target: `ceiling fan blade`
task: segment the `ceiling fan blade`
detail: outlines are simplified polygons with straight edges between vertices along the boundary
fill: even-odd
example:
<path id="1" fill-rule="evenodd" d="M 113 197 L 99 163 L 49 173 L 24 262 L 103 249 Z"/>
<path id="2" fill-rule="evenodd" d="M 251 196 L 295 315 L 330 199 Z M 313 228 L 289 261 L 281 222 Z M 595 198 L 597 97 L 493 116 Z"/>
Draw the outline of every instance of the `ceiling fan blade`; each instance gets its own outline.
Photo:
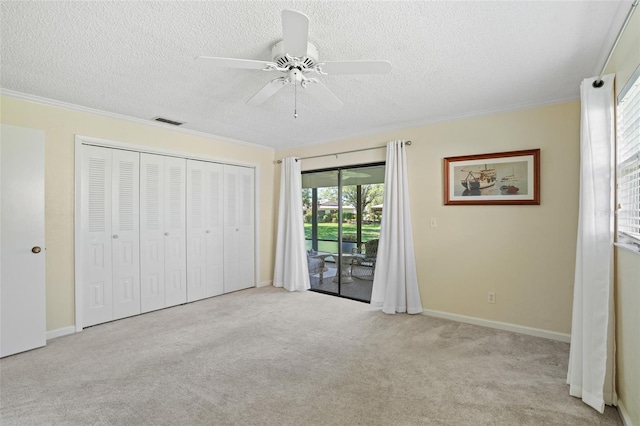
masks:
<path id="1" fill-rule="evenodd" d="M 307 91 L 319 101 L 322 105 L 331 110 L 336 110 L 341 108 L 343 104 L 341 100 L 336 97 L 326 86 L 317 80 L 313 81 L 310 80 L 304 87 L 306 91 Z"/>
<path id="2" fill-rule="evenodd" d="M 215 66 L 222 67 L 245 69 L 252 69 L 261 70 L 266 69 L 278 66 L 274 63 L 269 61 L 261 61 L 241 59 L 229 58 L 216 57 L 204 56 L 199 56 L 195 59 L 206 59 Z"/>
<path id="3" fill-rule="evenodd" d="M 322 63 L 321 62 L 320 69 L 324 72 L 331 75 L 348 74 L 384 74 L 389 73 L 392 69 L 391 63 L 387 61 L 331 61 Z"/>
<path id="4" fill-rule="evenodd" d="M 261 104 L 278 91 L 286 84 L 284 77 L 280 77 L 273 80 L 268 83 L 258 92 L 251 98 L 247 102 L 247 104 L 255 105 L 259 105 Z"/>
<path id="5" fill-rule="evenodd" d="M 307 55 L 308 35 L 309 20 L 307 16 L 299 12 L 291 10 L 282 10 L 282 17 L 283 38 L 284 46 L 284 52 L 294 57 L 303 57 Z"/>

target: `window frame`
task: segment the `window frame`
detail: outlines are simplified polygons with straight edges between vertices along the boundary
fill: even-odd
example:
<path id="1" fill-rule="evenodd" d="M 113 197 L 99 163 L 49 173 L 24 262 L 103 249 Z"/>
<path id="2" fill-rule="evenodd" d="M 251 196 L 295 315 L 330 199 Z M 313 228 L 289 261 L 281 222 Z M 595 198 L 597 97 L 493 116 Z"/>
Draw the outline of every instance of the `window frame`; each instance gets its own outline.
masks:
<path id="1" fill-rule="evenodd" d="M 631 177 L 631 184 L 626 186 L 623 180 L 627 172 L 623 173 L 622 168 L 633 165 L 640 169 L 640 143 L 632 147 L 632 151 L 621 157 L 621 148 L 627 148 L 627 141 L 621 140 L 628 136 L 640 138 L 640 135 L 633 135 L 633 124 L 627 129 L 622 129 L 623 124 L 623 104 L 630 101 L 634 102 L 632 113 L 637 113 L 639 117 L 632 119 L 640 122 L 640 67 L 639 65 L 618 95 L 616 105 L 616 162 L 615 166 L 616 186 L 616 242 L 640 252 L 640 225 L 630 224 L 628 228 L 621 224 L 621 213 L 624 207 L 621 200 L 626 197 L 632 198 L 630 211 L 640 217 L 640 202 L 636 208 L 634 198 L 634 191 L 640 190 L 640 170 L 636 171 L 637 177 Z M 630 129 L 629 135 L 623 132 Z M 629 188 L 630 194 L 626 193 Z"/>

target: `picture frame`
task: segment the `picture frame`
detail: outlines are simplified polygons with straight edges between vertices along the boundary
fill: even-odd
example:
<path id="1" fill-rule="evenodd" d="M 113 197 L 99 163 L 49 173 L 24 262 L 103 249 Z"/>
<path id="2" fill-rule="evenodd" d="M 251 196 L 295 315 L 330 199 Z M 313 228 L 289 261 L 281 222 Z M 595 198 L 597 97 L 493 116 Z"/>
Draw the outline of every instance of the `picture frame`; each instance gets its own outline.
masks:
<path id="1" fill-rule="evenodd" d="M 525 150 L 453 157 L 444 157 L 444 183 L 445 205 L 540 205 L 540 149 Z"/>

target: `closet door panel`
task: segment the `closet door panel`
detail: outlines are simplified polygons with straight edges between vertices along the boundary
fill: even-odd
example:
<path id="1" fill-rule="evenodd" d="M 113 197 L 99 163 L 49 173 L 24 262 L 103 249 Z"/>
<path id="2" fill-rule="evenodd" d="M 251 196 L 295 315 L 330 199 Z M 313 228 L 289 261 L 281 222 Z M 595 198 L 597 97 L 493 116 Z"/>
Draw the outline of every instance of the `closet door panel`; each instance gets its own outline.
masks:
<path id="1" fill-rule="evenodd" d="M 239 253 L 239 225 L 237 222 L 237 211 L 238 207 L 237 202 L 237 176 L 235 167 L 224 165 L 224 270 L 224 292 L 227 293 L 233 291 L 238 287 L 240 254 Z"/>
<path id="2" fill-rule="evenodd" d="M 112 254 L 113 272 L 112 279 L 113 319 L 117 319 L 135 315 L 140 313 L 140 259 L 139 198 L 139 153 L 120 150 L 112 150 Z"/>
<path id="3" fill-rule="evenodd" d="M 83 237 L 83 284 L 83 301 L 84 311 L 83 326 L 89 326 L 113 320 L 112 285 L 112 235 L 111 231 L 112 215 L 111 195 L 112 189 L 112 150 L 105 148 L 90 146 L 84 146 L 82 150 L 81 191 L 83 213 L 81 226 Z"/>
<path id="4" fill-rule="evenodd" d="M 224 292 L 226 293 L 254 286 L 254 267 L 253 214 L 253 169 L 235 166 L 225 165 L 224 170 L 224 260 Z"/>
<path id="5" fill-rule="evenodd" d="M 239 287 L 244 288 L 255 287 L 255 275 L 254 271 L 255 257 L 255 247 L 254 218 L 255 214 L 254 199 L 254 169 L 246 168 L 240 168 L 239 172 L 240 182 L 240 196 L 238 200 L 240 205 L 239 214 L 240 233 L 239 238 L 239 244 L 241 248 L 241 253 L 239 277 Z"/>
<path id="6" fill-rule="evenodd" d="M 186 237 L 187 251 L 187 302 L 206 298 L 206 258 L 205 227 L 205 205 L 206 201 L 205 184 L 205 171 L 206 163 L 193 160 L 187 160 L 186 189 L 186 197 L 187 203 L 186 207 L 187 225 Z"/>
<path id="7" fill-rule="evenodd" d="M 205 217 L 206 267 L 206 296 L 209 297 L 219 295 L 224 292 L 224 229 L 222 220 L 223 216 L 223 165 L 214 163 L 207 163 L 205 170 Z"/>
<path id="8" fill-rule="evenodd" d="M 165 269 L 165 294 L 166 306 L 171 306 L 187 302 L 186 295 L 186 223 L 185 217 L 186 211 L 186 160 L 181 158 L 165 157 L 165 170 L 164 174 L 165 182 L 165 195 L 164 199 L 165 219 L 165 253 L 164 257 Z"/>
<path id="9" fill-rule="evenodd" d="M 165 307 L 165 267 L 164 263 L 165 249 L 164 222 L 164 156 L 140 153 L 140 226 L 141 312 L 147 312 Z"/>

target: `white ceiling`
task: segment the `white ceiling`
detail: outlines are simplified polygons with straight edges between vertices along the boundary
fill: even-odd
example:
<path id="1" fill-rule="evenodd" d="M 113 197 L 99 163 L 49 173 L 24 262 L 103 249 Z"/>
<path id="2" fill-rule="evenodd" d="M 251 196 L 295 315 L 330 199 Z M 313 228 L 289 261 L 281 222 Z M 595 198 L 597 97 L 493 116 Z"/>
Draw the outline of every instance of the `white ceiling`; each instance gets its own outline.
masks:
<path id="1" fill-rule="evenodd" d="M 581 80 L 599 73 L 633 0 L 616 1 L 506 1 L 502 2 L 458 1 L 336 1 L 70 2 L 1 1 L 1 86 L 5 94 L 17 92 L 146 120 L 159 116 L 186 122 L 182 127 L 212 135 L 281 149 L 491 112 L 578 99 Z M 193 60 L 200 55 L 269 60 L 271 46 L 281 38 L 281 11 L 286 8 L 301 11 L 310 18 L 309 39 L 319 49 L 319 60 L 389 60 L 394 68 L 389 75 L 318 76 L 345 104 L 339 111 L 328 111 L 307 94 L 298 92 L 298 119 L 293 118 L 293 87 L 288 85 L 259 107 L 244 103 L 277 74 L 262 71 L 215 68 L 204 60 Z"/>

